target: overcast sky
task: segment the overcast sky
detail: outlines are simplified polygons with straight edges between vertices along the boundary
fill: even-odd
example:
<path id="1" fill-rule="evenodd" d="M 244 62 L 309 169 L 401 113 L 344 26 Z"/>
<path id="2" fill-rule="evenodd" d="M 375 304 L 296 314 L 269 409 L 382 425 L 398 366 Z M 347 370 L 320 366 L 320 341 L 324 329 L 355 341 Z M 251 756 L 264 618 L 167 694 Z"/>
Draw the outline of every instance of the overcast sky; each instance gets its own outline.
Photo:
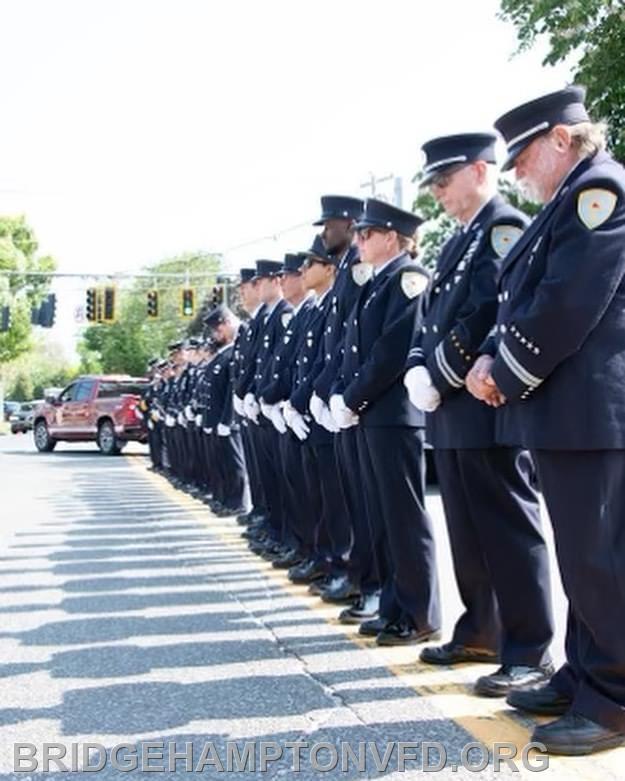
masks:
<path id="1" fill-rule="evenodd" d="M 489 128 L 496 117 L 519 102 L 564 85 L 569 70 L 541 67 L 542 48 L 510 59 L 517 45 L 513 28 L 496 19 L 499 3 L 494 0 L 438 0 L 432 4 L 408 0 L 226 0 L 105 0 L 1 0 L 2 42 L 0 58 L 3 80 L 0 132 L 0 213 L 26 213 L 44 250 L 57 257 L 61 271 L 126 271 L 189 249 L 224 251 L 228 267 L 235 269 L 258 257 L 276 257 L 309 243 L 312 228 L 291 232 L 235 251 L 233 247 L 314 219 L 321 192 L 367 194 L 360 186 L 370 173 L 404 176 L 407 207 L 414 192 L 409 180 L 420 165 L 420 145 L 432 135 Z"/>

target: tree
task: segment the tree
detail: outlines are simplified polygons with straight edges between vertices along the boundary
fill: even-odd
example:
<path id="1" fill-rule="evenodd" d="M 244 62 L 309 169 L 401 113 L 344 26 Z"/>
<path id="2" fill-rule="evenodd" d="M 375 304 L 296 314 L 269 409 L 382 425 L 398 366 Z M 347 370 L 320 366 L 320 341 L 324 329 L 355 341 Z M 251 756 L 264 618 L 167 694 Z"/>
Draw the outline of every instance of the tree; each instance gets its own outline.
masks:
<path id="1" fill-rule="evenodd" d="M 32 329 L 31 320 L 31 307 L 39 305 L 50 285 L 50 276 L 29 277 L 27 272 L 52 272 L 56 266 L 55 261 L 49 256 L 37 257 L 38 244 L 33 231 L 28 225 L 24 216 L 0 216 L 0 272 L 18 272 L 0 276 L 0 306 L 9 306 L 11 311 L 11 326 L 9 331 L 0 333 L 0 410 L 4 399 L 4 384 L 5 364 L 30 349 Z"/>
<path id="2" fill-rule="evenodd" d="M 609 131 L 609 142 L 613 153 L 621 162 L 625 162 L 625 15 L 622 0 L 502 0 L 500 17 L 513 23 L 517 29 L 520 51 L 530 48 L 539 36 L 548 35 L 550 50 L 543 63 L 553 65 L 573 56 L 577 59 L 572 72 L 574 80 L 587 87 L 587 104 L 593 118 L 607 120 Z"/>
<path id="3" fill-rule="evenodd" d="M 189 286 L 185 283 L 183 275 L 178 279 L 138 278 L 130 288 L 118 290 L 118 313 L 115 323 L 92 325 L 86 329 L 77 349 L 81 358 L 81 371 L 85 373 L 104 372 L 143 375 L 150 357 L 164 356 L 169 343 L 188 334 L 200 332 L 202 326 L 201 319 L 197 316 L 205 300 L 212 291 L 221 262 L 219 257 L 202 252 L 185 254 L 162 261 L 144 270 L 144 274 L 172 273 L 189 275 Z M 181 316 L 180 290 L 188 286 L 195 288 L 196 318 L 186 319 Z M 157 288 L 159 314 L 156 319 L 147 318 L 147 292 Z M 194 274 L 209 274 L 209 278 L 193 278 Z"/>
<path id="4" fill-rule="evenodd" d="M 45 387 L 61 387 L 69 383 L 78 374 L 78 367 L 70 363 L 61 345 L 50 340 L 49 335 L 37 334 L 34 338 L 33 349 L 23 354 L 4 366 L 4 372 L 7 395 L 12 399 L 18 401 L 25 401 L 44 398 Z"/>

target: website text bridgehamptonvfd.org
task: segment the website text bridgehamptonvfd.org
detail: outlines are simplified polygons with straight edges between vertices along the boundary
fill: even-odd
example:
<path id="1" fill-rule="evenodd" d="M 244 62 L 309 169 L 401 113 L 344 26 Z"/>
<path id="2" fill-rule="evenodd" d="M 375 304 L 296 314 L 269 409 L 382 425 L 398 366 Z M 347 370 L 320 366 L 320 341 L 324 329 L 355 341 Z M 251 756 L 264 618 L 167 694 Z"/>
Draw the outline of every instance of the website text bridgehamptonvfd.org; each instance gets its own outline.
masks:
<path id="1" fill-rule="evenodd" d="M 336 771 L 345 772 L 403 772 L 408 771 L 437 772 L 444 769 L 463 770 L 479 773 L 490 766 L 495 773 L 503 770 L 541 772 L 549 767 L 549 759 L 542 744 L 528 743 L 520 749 L 513 743 L 494 743 L 489 746 L 479 742 L 468 743 L 458 753 L 455 749 L 452 758 L 442 742 L 409 742 L 393 741 L 385 744 L 372 741 L 350 742 L 264 741 L 193 742 L 151 741 L 118 744 L 110 747 L 95 742 L 72 743 L 14 743 L 13 771 L 17 773 L 48 772 L 98 772 L 107 767 L 123 772 L 139 771 L 146 772 L 269 772 L 283 766 L 295 773 L 310 770 L 320 773 Z"/>

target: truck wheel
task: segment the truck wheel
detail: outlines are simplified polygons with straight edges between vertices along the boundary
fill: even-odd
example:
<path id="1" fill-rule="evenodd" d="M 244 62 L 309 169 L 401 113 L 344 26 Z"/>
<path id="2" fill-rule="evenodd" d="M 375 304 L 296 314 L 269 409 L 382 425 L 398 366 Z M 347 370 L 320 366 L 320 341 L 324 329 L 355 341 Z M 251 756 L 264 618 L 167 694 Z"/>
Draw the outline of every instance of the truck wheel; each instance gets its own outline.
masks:
<path id="1" fill-rule="evenodd" d="M 50 436 L 47 425 L 44 421 L 39 421 L 34 428 L 34 442 L 39 452 L 52 452 L 56 446 L 57 441 Z"/>
<path id="2" fill-rule="evenodd" d="M 117 455 L 121 452 L 121 446 L 116 437 L 114 427 L 111 421 L 105 420 L 100 425 L 98 429 L 97 440 L 98 447 L 103 454 L 108 456 Z"/>

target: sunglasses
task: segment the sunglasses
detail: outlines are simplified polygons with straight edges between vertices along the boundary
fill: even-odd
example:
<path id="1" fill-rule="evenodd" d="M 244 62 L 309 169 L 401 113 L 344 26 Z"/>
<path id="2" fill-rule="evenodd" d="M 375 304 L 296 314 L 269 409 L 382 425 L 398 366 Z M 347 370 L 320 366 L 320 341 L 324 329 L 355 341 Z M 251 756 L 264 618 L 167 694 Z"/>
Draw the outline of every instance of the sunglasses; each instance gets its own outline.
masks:
<path id="1" fill-rule="evenodd" d="M 379 228 L 370 227 L 366 228 L 363 228 L 356 231 L 356 237 L 358 241 L 365 242 L 370 238 L 372 234 L 377 233 L 387 233 L 388 231 Z"/>

